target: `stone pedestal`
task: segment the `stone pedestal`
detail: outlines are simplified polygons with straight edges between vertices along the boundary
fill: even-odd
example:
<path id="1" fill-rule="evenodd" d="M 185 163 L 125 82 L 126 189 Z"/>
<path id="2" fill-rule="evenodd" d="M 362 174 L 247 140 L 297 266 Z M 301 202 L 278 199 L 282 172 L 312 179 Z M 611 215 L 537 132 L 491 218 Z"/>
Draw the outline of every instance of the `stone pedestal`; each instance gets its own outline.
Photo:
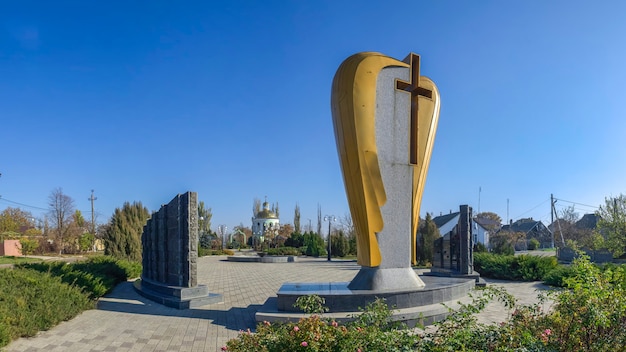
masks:
<path id="1" fill-rule="evenodd" d="M 209 292 L 207 285 L 199 285 L 192 287 L 170 286 L 160 283 L 151 281 L 147 279 L 141 279 L 134 282 L 135 289 L 143 296 L 158 303 L 171 307 L 179 309 L 187 309 L 215 303 L 220 303 L 223 299 L 221 295 Z"/>
<path id="2" fill-rule="evenodd" d="M 475 281 L 470 279 L 433 277 L 425 276 L 420 281 L 426 284 L 421 288 L 406 289 L 352 290 L 347 282 L 303 283 L 284 283 L 277 294 L 277 298 L 268 299 L 256 314 L 256 321 L 296 321 L 305 315 L 293 306 L 296 300 L 302 296 L 315 294 L 325 299 L 325 306 L 329 308 L 329 312 L 323 316 L 342 322 L 350 320 L 359 313 L 361 309 L 378 298 L 384 299 L 386 303 L 393 312 L 392 320 L 406 323 L 410 328 L 419 325 L 428 325 L 444 319 L 449 313 L 448 307 L 453 309 L 458 306 L 458 302 L 469 304 L 470 300 L 467 295 L 474 287 Z"/>

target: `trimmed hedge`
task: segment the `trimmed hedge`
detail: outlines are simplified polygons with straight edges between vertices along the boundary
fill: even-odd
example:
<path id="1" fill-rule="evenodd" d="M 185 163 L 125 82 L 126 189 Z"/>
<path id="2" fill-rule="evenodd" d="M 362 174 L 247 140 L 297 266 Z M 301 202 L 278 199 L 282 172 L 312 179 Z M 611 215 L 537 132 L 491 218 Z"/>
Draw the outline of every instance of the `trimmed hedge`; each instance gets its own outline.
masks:
<path id="1" fill-rule="evenodd" d="M 515 256 L 499 255 L 488 253 L 474 253 L 474 269 L 483 276 L 498 279 L 529 281 L 536 281 L 543 280 L 545 276 L 559 266 L 556 257 L 545 257 L 526 255 Z"/>

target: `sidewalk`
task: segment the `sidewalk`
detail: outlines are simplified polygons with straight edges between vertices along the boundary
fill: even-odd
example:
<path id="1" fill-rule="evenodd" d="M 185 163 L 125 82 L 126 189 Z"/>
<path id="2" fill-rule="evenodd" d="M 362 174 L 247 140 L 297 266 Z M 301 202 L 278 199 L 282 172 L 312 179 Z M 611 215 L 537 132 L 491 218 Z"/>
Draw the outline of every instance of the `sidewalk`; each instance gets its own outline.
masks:
<path id="1" fill-rule="evenodd" d="M 210 292 L 222 294 L 225 302 L 188 310 L 179 310 L 162 306 L 143 298 L 135 292 L 130 282 L 119 284 L 112 293 L 100 299 L 97 309 L 87 311 L 70 321 L 62 323 L 48 331 L 39 333 L 36 337 L 19 339 L 7 346 L 7 351 L 218 351 L 228 340 L 237 336 L 238 332 L 256 326 L 254 315 L 268 297 L 274 296 L 284 282 L 335 282 L 350 281 L 360 267 L 353 261 L 337 261 L 327 262 L 324 258 L 314 259 L 303 259 L 294 263 L 262 263 L 228 262 L 225 257 L 203 257 L 198 259 L 198 284 L 208 284 Z M 503 286 L 518 298 L 519 303 L 527 304 L 536 301 L 536 289 L 546 289 L 544 284 L 485 280 L 489 283 Z M 510 314 L 500 305 L 492 302 L 480 316 L 480 322 L 492 322 L 503 321 Z"/>

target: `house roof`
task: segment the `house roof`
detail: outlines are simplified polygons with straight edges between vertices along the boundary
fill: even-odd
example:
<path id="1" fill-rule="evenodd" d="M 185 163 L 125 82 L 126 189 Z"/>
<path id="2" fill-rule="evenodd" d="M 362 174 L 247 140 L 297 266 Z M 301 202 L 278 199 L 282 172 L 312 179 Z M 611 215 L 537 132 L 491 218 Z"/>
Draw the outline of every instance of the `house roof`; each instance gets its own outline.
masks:
<path id="1" fill-rule="evenodd" d="M 476 218 L 475 216 L 474 221 L 484 228 L 491 227 L 501 227 L 501 225 L 499 222 L 492 219 L 477 217 Z"/>
<path id="2" fill-rule="evenodd" d="M 522 232 L 527 233 L 536 228 L 538 231 L 542 231 L 543 228 L 546 228 L 541 221 L 536 221 L 531 218 L 530 219 L 526 218 L 527 219 L 522 219 L 518 220 L 511 224 L 502 226 L 501 231 Z"/>
<path id="3" fill-rule="evenodd" d="M 436 226 L 439 228 L 446 224 L 460 214 L 460 212 L 456 212 L 448 214 L 439 216 L 432 219 Z"/>
<path id="4" fill-rule="evenodd" d="M 584 214 L 582 218 L 575 223 L 576 228 L 583 229 L 595 229 L 600 219 L 600 216 L 595 214 Z"/>

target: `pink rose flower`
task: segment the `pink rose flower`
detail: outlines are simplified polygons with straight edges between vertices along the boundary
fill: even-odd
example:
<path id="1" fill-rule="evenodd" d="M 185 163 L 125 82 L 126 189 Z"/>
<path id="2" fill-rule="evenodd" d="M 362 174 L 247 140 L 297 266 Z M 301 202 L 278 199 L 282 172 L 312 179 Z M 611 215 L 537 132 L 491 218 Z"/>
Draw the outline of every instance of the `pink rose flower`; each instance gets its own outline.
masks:
<path id="1" fill-rule="evenodd" d="M 298 326 L 294 326 L 293 330 L 297 332 L 298 331 L 300 330 Z"/>
<path id="2" fill-rule="evenodd" d="M 306 347 L 308 346 L 308 343 L 305 341 L 304 340 L 301 344 L 301 346 Z"/>

